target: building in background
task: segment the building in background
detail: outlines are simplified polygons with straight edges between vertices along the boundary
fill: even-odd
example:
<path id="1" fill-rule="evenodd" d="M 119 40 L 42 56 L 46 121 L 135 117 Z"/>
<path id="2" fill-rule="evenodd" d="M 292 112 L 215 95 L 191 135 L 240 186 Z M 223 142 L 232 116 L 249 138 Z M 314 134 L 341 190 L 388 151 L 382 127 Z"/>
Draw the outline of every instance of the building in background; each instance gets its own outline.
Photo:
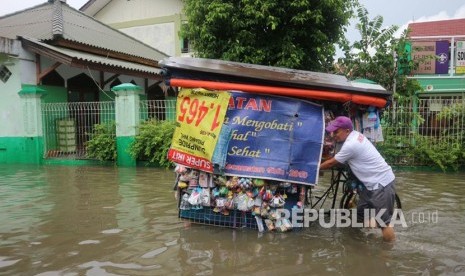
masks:
<path id="1" fill-rule="evenodd" d="M 418 80 L 428 95 L 436 94 L 440 95 L 445 93 L 449 94 L 457 93 L 461 93 L 465 91 L 465 19 L 454 19 L 449 20 L 413 23 L 409 24 L 409 39 L 411 43 L 411 57 L 414 61 L 422 59 L 417 70 L 411 72 L 412 77 Z"/>
<path id="2" fill-rule="evenodd" d="M 418 91 L 419 100 L 418 107 L 418 111 L 424 120 L 424 123 L 420 126 L 419 131 L 422 134 L 432 135 L 436 136 L 441 132 L 447 132 L 452 126 L 456 127 L 453 118 L 444 118 L 444 111 L 464 110 L 465 80 L 465 19 L 454 19 L 448 20 L 412 23 L 408 25 L 411 57 L 414 61 L 418 61 L 419 65 L 417 69 L 411 72 L 409 78 L 417 79 L 424 91 Z"/>
<path id="3" fill-rule="evenodd" d="M 129 0 L 125 1 L 117 0 L 90 0 L 79 9 L 84 13 L 143 42 L 148 45 L 174 57 L 185 56 L 190 56 L 189 44 L 187 40 L 180 37 L 180 30 L 183 23 L 187 20 L 183 14 L 183 5 L 182 0 Z"/>

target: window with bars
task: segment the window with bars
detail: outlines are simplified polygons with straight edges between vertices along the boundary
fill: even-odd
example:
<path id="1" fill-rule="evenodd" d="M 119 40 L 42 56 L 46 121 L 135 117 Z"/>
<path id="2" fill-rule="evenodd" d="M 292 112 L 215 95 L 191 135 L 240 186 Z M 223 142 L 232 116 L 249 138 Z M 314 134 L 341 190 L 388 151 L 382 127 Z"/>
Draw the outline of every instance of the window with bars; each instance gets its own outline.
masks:
<path id="1" fill-rule="evenodd" d="M 7 82 L 11 75 L 11 71 L 4 65 L 0 65 L 0 79 L 5 83 Z"/>

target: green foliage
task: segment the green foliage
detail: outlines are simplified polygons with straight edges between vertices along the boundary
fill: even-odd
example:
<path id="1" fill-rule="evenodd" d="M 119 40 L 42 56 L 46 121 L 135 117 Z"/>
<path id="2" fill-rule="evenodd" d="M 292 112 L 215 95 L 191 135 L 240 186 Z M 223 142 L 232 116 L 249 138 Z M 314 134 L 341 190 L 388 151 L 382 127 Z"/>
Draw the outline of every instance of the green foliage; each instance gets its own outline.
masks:
<path id="1" fill-rule="evenodd" d="M 181 36 L 188 39 L 195 51 L 196 56 L 204 58 L 210 58 L 289 68 L 319 71 L 327 71 L 332 65 L 335 48 L 334 44 L 341 38 L 352 14 L 352 10 L 355 0 L 310 1 L 306 0 L 241 0 L 184 0 L 184 12 L 188 19 L 181 32 Z"/>
<path id="2" fill-rule="evenodd" d="M 457 171 L 465 162 L 465 131 L 458 127 L 462 125 L 464 111 L 463 104 L 459 102 L 448 106 L 444 106 L 441 112 L 438 113 L 437 117 L 430 117 L 428 121 L 422 116 L 426 113 L 414 112 L 414 106 L 418 104 L 414 99 L 397 104 L 390 110 L 384 113 L 381 122 L 383 130 L 384 142 L 376 145 L 377 147 L 388 163 L 396 165 L 425 166 L 434 166 L 446 171 L 452 170 Z M 437 132 L 430 131 L 432 124 L 432 120 L 444 120 L 448 121 L 441 130 Z"/>
<path id="3" fill-rule="evenodd" d="M 449 119 L 456 120 L 464 117 L 465 113 L 465 102 L 461 102 L 459 103 L 454 103 L 449 106 L 444 106 L 441 111 L 441 112 L 438 113 L 438 119 Z"/>
<path id="4" fill-rule="evenodd" d="M 412 97 L 417 92 L 422 90 L 417 80 L 405 78 L 407 76 L 398 74 L 397 61 L 402 61 L 403 70 L 409 72 L 419 64 L 410 61 L 410 53 L 406 51 L 406 45 L 409 43 L 407 39 L 407 32 L 404 32 L 399 39 L 394 38 L 394 34 L 399 28 L 395 25 L 383 28 L 383 17 L 377 16 L 370 20 L 367 11 L 362 5 L 357 6 L 357 15 L 359 22 L 355 25 L 360 34 L 361 40 L 356 41 L 351 45 L 347 39 L 341 39 L 340 46 L 344 53 L 344 57 L 339 58 L 335 71 L 346 76 L 348 79 L 357 79 L 362 78 L 371 80 L 381 85 L 389 91 L 395 91 L 394 98 L 401 101 Z"/>
<path id="5" fill-rule="evenodd" d="M 412 165 L 413 161 L 413 154 L 407 150 L 410 147 L 411 141 L 408 136 L 402 134 L 400 130 L 410 127 L 404 124 L 406 123 L 401 120 L 393 122 L 384 118 L 382 122 L 383 133 L 385 138 L 385 141 L 381 143 L 377 143 L 376 146 L 378 150 L 385 159 L 387 163 L 392 164 Z"/>
<path id="6" fill-rule="evenodd" d="M 117 157 L 116 140 L 115 136 L 116 130 L 116 123 L 113 121 L 100 124 L 95 124 L 92 133 L 89 134 L 90 138 L 86 145 L 87 156 L 101 161 L 115 161 Z"/>
<path id="7" fill-rule="evenodd" d="M 461 164 L 465 163 L 465 146 L 462 141 L 458 136 L 446 136 L 440 137 L 424 136 L 417 134 L 410 137 L 400 136 L 389 137 L 389 141 L 376 145 L 379 151 L 388 163 L 402 165 L 412 165 L 435 166 L 439 167 L 441 170 L 446 171 L 450 170 L 457 171 Z"/>
<path id="8" fill-rule="evenodd" d="M 361 40 L 355 41 L 351 46 L 346 39 L 341 44 L 344 54 L 344 58 L 339 59 L 339 63 L 342 67 L 346 76 L 350 79 L 364 78 L 372 80 L 386 87 L 386 85 L 392 86 L 393 77 L 395 73 L 394 68 L 394 57 L 390 44 L 393 38 L 394 33 L 398 30 L 398 26 L 394 25 L 383 29 L 383 17 L 377 16 L 369 20 L 367 9 L 360 5 L 357 8 L 357 17 L 359 22 L 355 25 L 360 34 Z"/>
<path id="9" fill-rule="evenodd" d="M 139 134 L 135 137 L 135 141 L 130 145 L 129 152 L 132 157 L 139 160 L 145 160 L 152 164 L 162 167 L 169 167 L 173 165 L 167 158 L 167 154 L 170 147 L 175 127 L 175 122 L 167 121 L 149 120 L 142 123 L 139 128 Z"/>
<path id="10" fill-rule="evenodd" d="M 464 161 L 463 160 L 463 146 L 458 139 L 451 137 L 430 137 L 418 135 L 415 140 L 415 145 L 412 149 L 416 157 L 423 163 L 427 165 L 435 165 L 439 167 L 444 171 L 450 169 L 457 171 L 459 167 L 460 160 Z"/>

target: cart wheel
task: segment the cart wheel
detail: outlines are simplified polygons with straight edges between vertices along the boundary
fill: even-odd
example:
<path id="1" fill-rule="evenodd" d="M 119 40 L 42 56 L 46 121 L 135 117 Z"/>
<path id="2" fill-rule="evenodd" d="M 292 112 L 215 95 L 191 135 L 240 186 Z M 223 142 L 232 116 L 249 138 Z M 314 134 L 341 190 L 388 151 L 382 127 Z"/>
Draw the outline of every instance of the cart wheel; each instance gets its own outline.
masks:
<path id="1" fill-rule="evenodd" d="M 308 187 L 306 195 L 306 202 L 307 208 L 313 209 L 318 211 L 323 210 L 325 214 L 329 214 L 330 210 L 334 208 L 333 203 L 336 191 L 334 186 L 330 186 L 329 188 L 326 188 L 318 186 Z"/>

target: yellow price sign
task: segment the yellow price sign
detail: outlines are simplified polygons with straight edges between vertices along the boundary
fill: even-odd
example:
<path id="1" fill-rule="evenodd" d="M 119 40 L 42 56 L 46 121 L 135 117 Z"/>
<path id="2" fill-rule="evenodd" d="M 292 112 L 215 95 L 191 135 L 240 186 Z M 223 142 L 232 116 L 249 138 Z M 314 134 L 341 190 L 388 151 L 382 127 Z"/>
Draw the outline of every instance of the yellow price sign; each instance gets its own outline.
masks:
<path id="1" fill-rule="evenodd" d="M 168 155 L 168 159 L 174 162 L 202 170 L 211 172 L 213 169 L 211 162 L 213 154 L 225 116 L 228 107 L 230 95 L 227 91 L 211 91 L 203 89 L 182 89 L 178 96 L 176 111 L 177 126 L 173 136 L 173 140 Z"/>
<path id="2" fill-rule="evenodd" d="M 202 124 L 206 124 L 203 126 L 209 131 L 214 132 L 220 125 L 219 118 L 221 110 L 225 110 L 225 107 L 222 107 L 222 102 L 211 102 L 208 98 L 206 99 L 201 98 L 190 95 L 183 95 L 181 100 L 179 106 L 177 113 L 177 122 L 197 127 Z M 219 96 L 219 94 L 215 94 L 215 96 Z"/>

